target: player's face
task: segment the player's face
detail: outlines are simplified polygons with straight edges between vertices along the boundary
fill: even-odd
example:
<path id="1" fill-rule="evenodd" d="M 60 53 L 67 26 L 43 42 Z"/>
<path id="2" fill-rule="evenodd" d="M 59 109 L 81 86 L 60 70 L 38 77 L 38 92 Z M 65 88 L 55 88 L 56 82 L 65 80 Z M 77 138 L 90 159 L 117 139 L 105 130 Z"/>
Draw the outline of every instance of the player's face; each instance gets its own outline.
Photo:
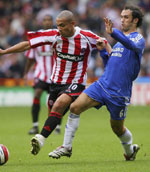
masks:
<path id="1" fill-rule="evenodd" d="M 68 20 L 64 19 L 57 18 L 56 21 L 57 27 L 59 31 L 60 34 L 64 37 L 70 37 L 74 35 L 74 22 L 66 21 Z"/>
<path id="2" fill-rule="evenodd" d="M 123 10 L 121 13 L 121 23 L 123 32 L 127 32 L 131 30 L 132 28 L 133 30 L 133 22 L 132 11 L 130 10 Z"/>
<path id="3" fill-rule="evenodd" d="M 42 23 L 43 27 L 43 29 L 51 29 L 53 25 L 53 22 L 51 17 L 49 16 L 45 16 Z"/>

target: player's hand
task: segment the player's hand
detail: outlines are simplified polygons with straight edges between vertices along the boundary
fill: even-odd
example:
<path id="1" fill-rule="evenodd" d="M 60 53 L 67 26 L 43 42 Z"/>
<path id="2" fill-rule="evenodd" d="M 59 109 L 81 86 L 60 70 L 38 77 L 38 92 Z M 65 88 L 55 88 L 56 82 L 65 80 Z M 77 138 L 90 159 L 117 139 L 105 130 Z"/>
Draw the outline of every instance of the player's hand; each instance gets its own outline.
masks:
<path id="1" fill-rule="evenodd" d="M 98 50 L 101 50 L 105 48 L 105 45 L 104 38 L 101 38 L 100 36 L 100 38 L 96 40 L 96 46 Z"/>
<path id="2" fill-rule="evenodd" d="M 106 18 L 104 18 L 106 31 L 108 34 L 111 34 L 113 31 L 112 27 L 113 25 L 112 21 L 110 19 Z"/>

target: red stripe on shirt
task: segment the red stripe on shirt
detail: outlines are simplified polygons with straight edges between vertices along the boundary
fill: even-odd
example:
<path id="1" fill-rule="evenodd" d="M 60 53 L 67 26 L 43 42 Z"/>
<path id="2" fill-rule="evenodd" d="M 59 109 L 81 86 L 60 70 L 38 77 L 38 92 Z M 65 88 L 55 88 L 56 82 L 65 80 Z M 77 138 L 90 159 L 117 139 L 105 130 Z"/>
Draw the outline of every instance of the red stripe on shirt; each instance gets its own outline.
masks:
<path id="1" fill-rule="evenodd" d="M 46 58 L 47 57 L 43 56 L 43 63 L 44 67 L 43 65 L 44 69 L 44 72 L 45 76 L 44 77 L 44 81 L 48 80 L 47 79 L 47 73 L 46 62 Z M 45 46 L 42 46 L 42 52 L 45 52 Z"/>
<path id="2" fill-rule="evenodd" d="M 37 78 L 39 78 L 41 73 L 41 69 L 37 75 Z"/>
<path id="3" fill-rule="evenodd" d="M 28 57 L 29 57 L 29 55 L 31 50 L 29 50 L 25 52 L 25 56 Z"/>
<path id="4" fill-rule="evenodd" d="M 80 33 L 87 37 L 91 37 L 93 39 L 98 39 L 100 37 L 95 34 L 91 32 L 87 31 L 85 31 L 81 30 Z M 92 48 L 96 48 L 96 45 L 91 43 Z"/>
<path id="5" fill-rule="evenodd" d="M 87 47 L 86 51 L 84 55 L 83 68 L 81 76 L 78 82 L 79 83 L 83 83 L 83 79 L 87 69 L 87 62 L 90 51 L 89 45 L 87 43 Z"/>
<path id="6" fill-rule="evenodd" d="M 98 39 L 99 37 L 95 34 L 92 33 L 88 31 L 85 31 L 81 30 L 80 33 L 87 37 L 90 37 L 94 39 Z"/>
<path id="7" fill-rule="evenodd" d="M 54 56 L 56 64 L 55 66 L 55 70 L 53 74 L 52 80 L 54 80 L 55 74 L 56 72 L 57 60 L 56 48 L 57 42 L 56 42 L 53 47 L 55 51 L 54 52 Z"/>
<path id="8" fill-rule="evenodd" d="M 78 65 L 78 62 L 73 62 L 72 65 L 72 67 L 68 78 L 66 82 L 68 83 L 72 83 L 73 80 L 76 74 Z M 82 36 L 78 35 L 74 38 L 75 45 L 75 49 L 74 54 L 76 55 L 80 55 L 81 51 L 81 37 Z"/>
<path id="9" fill-rule="evenodd" d="M 46 31 L 42 32 L 38 31 L 39 32 L 27 32 L 28 39 L 31 39 L 39 37 L 48 36 L 53 36 L 57 34 L 59 35 L 58 31 L 56 30 L 49 30 L 51 31 Z"/>
<path id="10" fill-rule="evenodd" d="M 58 79 L 57 83 L 61 83 L 63 75 L 65 71 L 66 64 L 66 60 L 61 59 L 60 69 L 58 77 Z M 69 42 L 67 38 L 62 37 L 63 44 L 62 47 L 62 53 L 68 53 Z"/>
<path id="11" fill-rule="evenodd" d="M 52 74 L 53 68 L 56 54 L 54 52 L 51 46 L 51 51 L 53 51 L 53 55 L 51 57 L 51 64 L 50 62 L 51 68 L 51 76 Z M 56 42 L 54 46 L 56 47 Z"/>
<path id="12" fill-rule="evenodd" d="M 51 65 L 50 63 L 51 67 L 51 74 L 52 74 L 54 63 L 54 55 L 52 55 L 51 58 Z"/>

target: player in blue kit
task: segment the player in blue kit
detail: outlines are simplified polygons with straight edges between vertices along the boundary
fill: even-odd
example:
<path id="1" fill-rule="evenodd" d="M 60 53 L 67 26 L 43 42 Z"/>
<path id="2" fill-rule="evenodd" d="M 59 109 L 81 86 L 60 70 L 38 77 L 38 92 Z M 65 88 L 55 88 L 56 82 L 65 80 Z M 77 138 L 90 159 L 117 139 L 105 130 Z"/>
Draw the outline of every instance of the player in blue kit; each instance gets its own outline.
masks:
<path id="1" fill-rule="evenodd" d="M 125 160 L 134 160 L 138 151 L 140 148 L 137 144 L 133 144 L 132 139 L 132 135 L 131 133 L 124 124 L 125 119 L 127 110 L 127 106 L 130 102 L 132 86 L 132 82 L 136 79 L 140 70 L 140 65 L 142 56 L 145 46 L 145 41 L 142 35 L 137 32 L 137 28 L 142 25 L 142 19 L 143 15 L 138 7 L 131 6 L 127 6 L 122 10 L 121 14 L 122 32 L 115 28 L 112 28 L 112 23 L 110 19 L 106 18 L 104 19 L 105 21 L 106 32 L 113 38 L 118 42 L 114 46 L 111 51 L 112 52 L 107 52 L 105 48 L 107 46 L 101 38 L 97 42 L 97 47 L 100 51 L 100 54 L 104 62 L 105 68 L 103 75 L 95 82 L 88 87 L 70 106 L 70 112 L 67 123 L 65 131 L 64 141 L 63 145 L 59 147 L 54 151 L 49 153 L 49 156 L 53 158 L 59 158 L 62 156 L 66 156 L 70 157 L 72 153 L 72 144 L 74 136 L 79 124 L 80 114 L 84 111 L 92 107 L 96 107 L 98 109 L 104 105 L 105 105 L 110 113 L 110 121 L 111 127 L 113 131 L 117 136 L 120 140 L 124 149 L 124 154 Z"/>

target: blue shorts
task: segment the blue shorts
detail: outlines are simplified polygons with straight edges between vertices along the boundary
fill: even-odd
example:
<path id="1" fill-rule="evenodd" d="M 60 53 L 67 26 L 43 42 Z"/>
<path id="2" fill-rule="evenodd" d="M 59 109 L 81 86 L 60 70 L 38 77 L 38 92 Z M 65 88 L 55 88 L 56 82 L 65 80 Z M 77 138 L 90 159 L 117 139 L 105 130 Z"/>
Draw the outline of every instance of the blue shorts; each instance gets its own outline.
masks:
<path id="1" fill-rule="evenodd" d="M 93 83 L 88 87 L 88 88 L 83 91 L 86 94 L 91 98 L 98 102 L 100 102 L 100 105 L 95 107 L 97 109 L 101 108 L 104 105 L 106 105 L 107 108 L 110 113 L 111 119 L 116 120 L 121 120 L 125 119 L 127 110 L 127 106 L 122 102 L 124 102 L 124 98 L 122 97 L 114 97 L 105 92 L 103 88 L 101 87 L 97 81 Z"/>

